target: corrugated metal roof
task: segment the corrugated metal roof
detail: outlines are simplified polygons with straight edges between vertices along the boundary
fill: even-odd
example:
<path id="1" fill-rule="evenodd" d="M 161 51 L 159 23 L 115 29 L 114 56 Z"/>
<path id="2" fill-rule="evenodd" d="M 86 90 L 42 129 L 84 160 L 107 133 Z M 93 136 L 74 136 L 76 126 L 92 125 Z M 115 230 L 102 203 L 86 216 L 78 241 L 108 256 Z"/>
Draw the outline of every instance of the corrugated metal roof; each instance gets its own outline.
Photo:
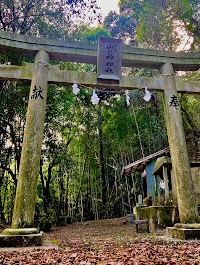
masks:
<path id="1" fill-rule="evenodd" d="M 155 153 L 141 159 L 134 162 L 123 167 L 122 170 L 121 175 L 127 176 L 128 175 L 129 175 L 137 170 L 141 169 L 142 170 L 143 170 L 147 162 L 153 158 L 157 157 L 164 154 L 168 154 L 170 152 L 168 147 L 164 149 L 159 151 Z"/>

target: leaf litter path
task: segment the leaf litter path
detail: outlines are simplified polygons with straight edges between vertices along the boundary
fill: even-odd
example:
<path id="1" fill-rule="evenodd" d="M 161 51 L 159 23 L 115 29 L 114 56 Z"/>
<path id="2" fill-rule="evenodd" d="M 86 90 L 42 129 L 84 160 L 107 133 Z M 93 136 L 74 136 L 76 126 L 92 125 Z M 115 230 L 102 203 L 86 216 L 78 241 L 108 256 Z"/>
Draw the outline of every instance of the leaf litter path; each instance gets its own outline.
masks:
<path id="1" fill-rule="evenodd" d="M 191 265 L 200 265 L 200 241 L 182 241 L 168 240 L 158 236 L 146 233 L 136 233 L 135 226 L 127 223 L 125 225 L 122 218 L 117 219 L 93 221 L 85 223 L 77 223 L 69 225 L 65 227 L 53 228 L 51 232 L 44 234 L 44 239 L 50 242 L 58 244 L 58 249 L 45 249 L 35 248 L 29 249 L 23 248 L 12 251 L 0 251 L 0 264 L 4 265 L 17 264 L 22 265 L 26 264 L 43 265 L 66 265 L 70 264 L 87 265 L 130 265 L 149 265 L 153 264 L 160 265 L 172 264 Z"/>

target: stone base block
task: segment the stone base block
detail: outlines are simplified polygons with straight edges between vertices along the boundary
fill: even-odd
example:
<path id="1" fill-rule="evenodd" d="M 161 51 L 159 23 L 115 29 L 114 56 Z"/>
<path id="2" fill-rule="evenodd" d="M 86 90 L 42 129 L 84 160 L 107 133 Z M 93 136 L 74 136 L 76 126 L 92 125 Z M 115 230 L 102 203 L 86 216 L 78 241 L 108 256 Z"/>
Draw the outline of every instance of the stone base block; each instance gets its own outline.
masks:
<path id="1" fill-rule="evenodd" d="M 7 228 L 2 231 L 2 235 L 23 235 L 34 234 L 38 234 L 39 232 L 40 231 L 36 228 Z"/>
<path id="2" fill-rule="evenodd" d="M 168 236 L 174 238 L 183 240 L 196 239 L 200 239 L 200 229 L 184 228 L 171 227 L 167 227 L 166 230 L 167 237 Z"/>
<path id="3" fill-rule="evenodd" d="M 42 244 L 42 232 L 41 232 L 37 234 L 15 235 L 5 235 L 1 234 L 0 237 L 0 247 L 18 247 L 35 246 L 41 246 Z"/>

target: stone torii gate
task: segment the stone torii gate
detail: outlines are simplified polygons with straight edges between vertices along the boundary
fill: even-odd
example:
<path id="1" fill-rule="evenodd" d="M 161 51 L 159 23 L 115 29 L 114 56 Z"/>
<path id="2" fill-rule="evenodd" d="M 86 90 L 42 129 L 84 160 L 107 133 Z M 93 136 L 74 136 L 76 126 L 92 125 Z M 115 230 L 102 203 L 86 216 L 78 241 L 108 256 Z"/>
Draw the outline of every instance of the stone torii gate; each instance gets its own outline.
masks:
<path id="1" fill-rule="evenodd" d="M 33 237 L 37 234 L 38 238 L 42 238 L 37 229 L 33 229 L 34 223 L 35 201 L 41 151 L 43 136 L 44 122 L 48 83 L 54 83 L 59 84 L 64 83 L 71 84 L 75 83 L 98 88 L 111 88 L 128 90 L 139 89 L 146 87 L 151 91 L 162 91 L 164 99 L 164 106 L 168 136 L 174 174 L 177 190 L 177 196 L 180 219 L 182 224 L 199 223 L 198 206 L 195 198 L 185 137 L 181 115 L 180 107 L 177 102 L 177 107 L 170 106 L 172 99 L 178 99 L 178 93 L 196 93 L 200 94 L 200 86 L 198 82 L 186 81 L 182 78 L 175 76 L 174 71 L 195 71 L 199 69 L 200 65 L 200 53 L 179 53 L 163 51 L 139 49 L 131 46 L 124 46 L 122 52 L 122 66 L 129 67 L 138 67 L 158 69 L 162 72 L 160 76 L 152 77 L 127 77 L 121 76 L 118 82 L 113 82 L 109 80 L 99 80 L 96 73 L 84 72 L 86 73 L 65 70 L 61 70 L 56 66 L 50 65 L 49 60 L 67 61 L 80 63 L 97 64 L 97 59 L 98 49 L 97 45 L 85 43 L 62 42 L 60 41 L 40 39 L 11 33 L 1 32 L 0 41 L 0 53 L 12 53 L 27 57 L 34 58 L 34 64 L 25 63 L 21 66 L 5 65 L 0 65 L 0 80 L 31 80 L 31 85 L 23 143 L 18 181 L 11 228 L 4 230 L 0 238 L 0 247 L 2 238 L 4 246 L 7 239 L 5 239 L 7 235 L 12 236 L 25 235 L 29 234 Z M 37 243 L 32 239 L 33 244 L 41 243 L 40 239 Z M 14 241 L 13 245 L 18 244 Z"/>

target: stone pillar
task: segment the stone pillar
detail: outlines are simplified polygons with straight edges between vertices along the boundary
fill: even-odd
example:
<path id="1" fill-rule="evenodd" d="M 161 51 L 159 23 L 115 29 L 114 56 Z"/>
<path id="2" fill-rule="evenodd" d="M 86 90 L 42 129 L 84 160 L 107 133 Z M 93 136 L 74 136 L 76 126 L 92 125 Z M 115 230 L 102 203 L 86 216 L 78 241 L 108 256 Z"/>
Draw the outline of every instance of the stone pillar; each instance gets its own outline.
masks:
<path id="1" fill-rule="evenodd" d="M 181 223 L 192 223 L 199 222 L 198 208 L 195 197 L 193 185 L 188 154 L 182 120 L 181 113 L 180 105 L 178 101 L 178 97 L 173 67 L 171 63 L 167 63 L 162 66 L 161 70 L 163 75 L 164 85 L 164 106 L 166 122 L 172 163 L 172 166 L 176 185 L 178 206 L 180 219 Z"/>
<path id="2" fill-rule="evenodd" d="M 44 51 L 39 51 L 35 57 L 34 68 L 30 91 L 27 115 L 22 148 L 18 181 L 15 201 L 12 220 L 12 228 L 24 228 L 33 227 L 34 223 L 34 219 L 35 207 L 37 184 L 39 171 L 41 151 L 42 145 L 44 126 L 45 111 L 46 105 L 47 94 L 48 76 L 48 66 L 49 58 L 48 54 Z"/>

